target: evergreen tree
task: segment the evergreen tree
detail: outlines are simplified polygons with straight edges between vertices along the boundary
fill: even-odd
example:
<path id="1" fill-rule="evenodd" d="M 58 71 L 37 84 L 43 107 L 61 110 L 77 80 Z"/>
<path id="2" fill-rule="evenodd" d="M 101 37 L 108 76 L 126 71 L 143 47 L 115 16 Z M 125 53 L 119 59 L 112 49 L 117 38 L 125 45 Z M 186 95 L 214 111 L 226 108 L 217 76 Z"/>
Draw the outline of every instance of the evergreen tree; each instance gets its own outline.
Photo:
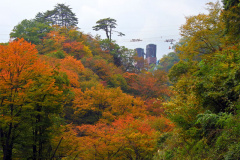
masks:
<path id="1" fill-rule="evenodd" d="M 104 30 L 106 34 L 108 40 L 111 42 L 112 38 L 111 35 L 112 37 L 112 32 L 116 32 L 120 35 L 117 36 L 124 36 L 126 35 L 122 33 L 114 30 L 112 29 L 116 28 L 116 20 L 111 18 L 103 18 L 105 19 L 101 19 L 96 22 L 97 25 L 95 26 L 93 26 L 93 30 L 97 31 L 102 30 Z"/>
<path id="2" fill-rule="evenodd" d="M 78 24 L 78 20 L 76 16 L 72 11 L 70 7 L 65 5 L 66 4 L 57 4 L 53 10 L 49 10 L 44 13 L 38 13 L 35 18 L 36 20 L 36 21 L 48 23 L 51 25 L 57 25 L 67 27 L 76 26 Z"/>

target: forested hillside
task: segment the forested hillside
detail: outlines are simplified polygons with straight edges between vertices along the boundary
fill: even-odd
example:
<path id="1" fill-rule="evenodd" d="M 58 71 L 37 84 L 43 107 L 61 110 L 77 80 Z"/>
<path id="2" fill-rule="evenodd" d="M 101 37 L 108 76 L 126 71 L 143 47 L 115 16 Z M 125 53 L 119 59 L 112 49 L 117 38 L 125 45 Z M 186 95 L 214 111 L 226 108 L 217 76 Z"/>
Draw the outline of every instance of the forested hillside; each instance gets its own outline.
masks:
<path id="1" fill-rule="evenodd" d="M 208 13 L 186 17 L 186 22 L 180 29 L 182 38 L 174 45 L 175 51 L 163 56 L 159 64 L 153 68 L 146 63 L 141 67 L 135 67 L 139 58 L 134 50 L 118 45 L 110 35 L 118 33 L 121 37 L 125 34 L 115 30 L 117 23 L 115 19 L 107 18 L 97 21 L 94 30 L 103 30 L 106 34 L 107 39 L 83 33 L 77 26 L 78 19 L 69 6 L 62 4 L 57 4 L 53 10 L 49 10 L 43 13 L 37 13 L 35 18 L 30 20 L 25 19 L 15 26 L 10 34 L 11 40 L 7 43 L 0 43 L 0 158 L 4 160 L 26 159 L 41 160 L 78 160 L 120 160 L 199 159 L 240 159 L 240 153 L 240 62 L 240 2 L 236 0 L 223 0 L 223 7 L 218 3 L 207 3 Z"/>

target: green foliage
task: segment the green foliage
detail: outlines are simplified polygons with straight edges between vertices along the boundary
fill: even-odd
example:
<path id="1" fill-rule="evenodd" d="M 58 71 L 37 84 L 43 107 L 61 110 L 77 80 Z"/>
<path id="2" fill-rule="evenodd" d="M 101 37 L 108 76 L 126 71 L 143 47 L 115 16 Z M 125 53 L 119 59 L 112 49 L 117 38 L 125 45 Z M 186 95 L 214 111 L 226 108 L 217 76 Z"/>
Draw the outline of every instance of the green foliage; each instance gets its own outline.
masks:
<path id="1" fill-rule="evenodd" d="M 177 82 L 179 78 L 180 80 L 181 76 L 188 72 L 189 66 L 190 66 L 188 62 L 183 61 L 179 61 L 177 64 L 173 65 L 169 72 L 169 80 L 172 82 Z"/>
<path id="2" fill-rule="evenodd" d="M 195 74 L 200 78 L 197 78 L 196 90 L 199 96 L 203 98 L 203 104 L 207 107 L 217 112 L 224 111 L 230 112 L 234 112 L 235 108 L 235 104 L 239 97 L 238 94 L 239 82 L 238 77 L 239 71 L 239 60 L 238 56 L 240 51 L 227 50 L 213 56 L 212 56 L 205 60 L 199 63 L 199 71 Z"/>
<path id="3" fill-rule="evenodd" d="M 213 141 L 215 136 L 225 127 L 229 120 L 230 118 L 231 120 L 232 116 L 231 114 L 223 113 L 216 114 L 209 112 L 211 111 L 206 111 L 205 113 L 201 114 L 198 115 L 197 118 L 196 124 L 197 126 L 200 125 L 201 131 L 204 137 L 208 137 L 207 140 L 209 141 Z"/>
<path id="4" fill-rule="evenodd" d="M 128 49 L 127 48 L 123 46 L 119 46 L 116 42 L 108 40 L 109 39 L 102 39 L 104 40 L 100 40 L 100 46 L 102 50 L 107 52 L 111 55 L 113 56 L 113 61 L 115 65 L 122 68 L 124 70 L 122 71 L 134 72 L 135 69 L 134 64 L 135 61 L 134 58 L 135 53 L 134 50 Z"/>
<path id="5" fill-rule="evenodd" d="M 239 134 L 239 125 L 237 124 L 239 120 L 239 116 L 238 112 L 239 104 L 239 50 L 228 49 L 214 54 L 210 56 L 205 56 L 200 62 L 188 63 L 190 62 L 178 63 L 183 64 L 189 64 L 184 66 L 176 67 L 178 64 L 170 70 L 170 75 L 175 75 L 171 73 L 178 73 L 174 69 L 179 71 L 179 74 L 175 74 L 177 77 L 173 84 L 173 88 L 176 92 L 176 96 L 172 98 L 170 102 L 165 104 L 166 112 L 175 123 L 175 125 L 181 129 L 178 133 L 180 135 L 179 140 L 184 139 L 184 142 L 176 149 L 180 152 L 174 153 L 174 157 L 180 157 L 187 154 L 192 158 L 201 157 L 201 159 L 207 158 L 214 159 L 231 159 L 231 156 L 235 158 L 239 155 L 237 149 L 239 145 L 233 142 L 240 140 L 236 135 Z M 163 155 L 168 153 L 168 149 L 167 147 L 162 149 L 164 150 Z M 190 148 L 186 150 L 183 148 L 189 148 Z M 174 137 L 170 137 L 171 140 Z"/>
<path id="6" fill-rule="evenodd" d="M 87 89 L 91 89 L 93 87 L 97 87 L 95 86 L 99 85 L 99 76 L 90 69 L 88 68 L 86 68 L 79 76 L 80 84 L 81 84 L 80 86 L 83 92 L 84 91 Z"/>
<path id="7" fill-rule="evenodd" d="M 17 25 L 16 25 L 10 34 L 10 37 L 13 38 L 24 38 L 25 40 L 34 44 L 38 44 L 42 42 L 43 39 L 46 35 L 51 29 L 51 27 L 46 24 L 39 22 L 38 22 L 34 20 L 28 20 L 24 19 L 26 20 L 20 21 L 22 22 Z"/>
<path id="8" fill-rule="evenodd" d="M 239 120 L 239 116 L 236 117 L 230 114 L 224 113 L 214 114 L 209 111 L 198 115 L 198 119 L 196 122 L 196 126 L 190 128 L 186 130 L 182 130 L 176 129 L 173 133 L 169 134 L 164 134 L 160 137 L 158 141 L 158 145 L 159 151 L 155 154 L 156 159 L 238 159 L 239 155 L 239 126 L 238 122 Z"/>
<path id="9" fill-rule="evenodd" d="M 10 43 L 6 42 L 8 43 L 0 43 L 0 45 L 8 45 Z"/>
<path id="10" fill-rule="evenodd" d="M 134 72 L 132 73 L 136 72 L 136 67 L 135 69 L 134 63 L 136 62 L 134 58 L 135 54 L 134 50 L 129 49 L 123 46 L 121 46 L 119 51 L 116 53 L 114 53 L 114 62 L 116 62 L 120 61 L 120 67 L 121 67 L 124 72 Z M 118 67 L 119 65 L 118 65 L 115 63 Z"/>
<path id="11" fill-rule="evenodd" d="M 85 109 L 84 111 L 84 109 L 80 111 L 76 114 L 73 114 L 73 116 L 71 122 L 72 123 L 80 125 L 83 124 L 95 124 L 97 121 L 98 123 L 98 121 L 102 115 L 102 112 L 98 111 L 96 111 Z"/>
<path id="12" fill-rule="evenodd" d="M 108 82 L 109 87 L 118 88 L 116 87 L 121 87 L 122 90 L 126 92 L 128 87 L 127 84 L 127 83 L 124 77 L 120 74 L 114 74 L 111 78 L 110 76 L 110 80 Z"/>
<path id="13" fill-rule="evenodd" d="M 239 0 L 222 0 L 222 1 L 224 5 L 224 7 L 223 5 L 224 9 L 228 10 L 229 9 L 232 7 L 237 6 L 240 4 Z"/>
<path id="14" fill-rule="evenodd" d="M 59 58 L 57 59 L 64 59 L 65 57 L 65 53 L 61 50 L 47 54 L 47 56 Z"/>
<path id="15" fill-rule="evenodd" d="M 224 157 L 226 160 L 234 160 L 239 158 L 240 156 L 240 142 L 235 142 L 229 149 L 229 150 Z"/>
<path id="16" fill-rule="evenodd" d="M 163 55 L 163 56 L 160 60 L 159 64 L 161 69 L 167 72 L 169 72 L 169 71 L 172 67 L 172 66 L 180 61 L 180 60 L 177 53 L 175 52 L 171 52 L 166 55 Z"/>
<path id="17" fill-rule="evenodd" d="M 225 12 L 223 12 L 223 16 L 226 26 L 225 30 L 226 36 L 230 36 L 229 41 L 232 41 L 230 42 L 234 43 L 239 40 L 240 36 L 240 4 L 239 0 L 222 0 L 222 1 L 224 5 Z"/>
<path id="18" fill-rule="evenodd" d="M 169 78 L 173 84 L 172 88 L 175 94 L 169 102 L 165 103 L 165 112 L 174 123 L 176 127 L 171 136 L 164 139 L 159 146 L 160 151 L 155 155 L 163 159 L 167 159 L 170 154 L 172 159 L 239 159 L 239 136 L 240 132 L 239 117 L 239 95 L 240 83 L 239 79 L 240 59 L 240 51 L 238 39 L 238 34 L 239 24 L 234 22 L 238 22 L 238 16 L 239 10 L 238 5 L 239 1 L 224 1 L 225 9 L 222 13 L 218 3 L 214 4 L 210 2 L 209 15 L 201 14 L 187 18 L 187 23 L 182 26 L 181 30 L 183 38 L 181 43 L 177 47 L 177 51 L 182 59 L 170 69 Z M 226 21 L 227 15 L 229 19 Z M 226 29 L 230 32 L 225 32 Z"/>

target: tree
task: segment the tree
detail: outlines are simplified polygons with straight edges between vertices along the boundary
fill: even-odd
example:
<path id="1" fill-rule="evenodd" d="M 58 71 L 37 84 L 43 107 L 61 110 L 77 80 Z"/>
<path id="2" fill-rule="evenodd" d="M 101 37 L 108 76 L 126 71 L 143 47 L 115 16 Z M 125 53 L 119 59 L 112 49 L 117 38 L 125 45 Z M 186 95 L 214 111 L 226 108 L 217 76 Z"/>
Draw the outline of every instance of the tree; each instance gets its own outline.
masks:
<path id="1" fill-rule="evenodd" d="M 239 0 L 222 0 L 222 1 L 224 5 L 224 9 L 228 10 L 229 9 L 232 7 L 237 6 L 240 4 Z"/>
<path id="2" fill-rule="evenodd" d="M 224 49 L 221 51 L 214 53 L 198 62 L 194 61 L 194 63 L 181 62 L 171 69 L 173 71 L 171 76 L 175 75 L 177 77 L 174 81 L 173 87 L 175 95 L 171 97 L 171 100 L 167 103 L 165 103 L 165 111 L 179 129 L 177 134 L 180 135 L 177 140 L 183 142 L 183 144 L 179 143 L 175 143 L 176 149 L 186 153 L 192 158 L 196 156 L 196 154 L 199 159 L 199 155 L 204 152 L 202 159 L 206 157 L 213 159 L 222 159 L 226 157 L 237 157 L 239 154 L 238 148 L 239 144 L 235 143 L 240 138 L 234 136 L 239 133 L 239 126 L 236 124 L 239 119 L 239 63 L 239 44 L 235 44 L 238 46 L 230 49 Z M 170 139 L 177 141 L 174 136 Z M 179 155 L 174 153 L 175 156 L 179 157 Z"/>
<path id="3" fill-rule="evenodd" d="M 135 59 L 135 54 L 134 50 L 129 49 L 124 47 L 123 45 L 121 48 L 120 46 L 120 50 L 118 56 L 114 55 L 114 61 L 117 66 L 119 65 L 117 65 L 118 63 L 116 62 L 120 61 L 120 65 L 122 68 L 124 72 L 135 72 L 136 70 L 134 65 Z"/>
<path id="4" fill-rule="evenodd" d="M 41 43 L 43 39 L 46 35 L 51 29 L 51 27 L 46 24 L 39 22 L 38 22 L 34 20 L 27 20 L 25 19 L 20 23 L 14 27 L 14 28 L 10 34 L 10 37 L 13 38 L 23 38 L 27 41 L 37 45 Z"/>
<path id="5" fill-rule="evenodd" d="M 106 159 L 110 160 L 133 159 L 138 160 L 147 159 L 151 159 L 152 156 L 155 150 L 156 138 L 157 134 L 156 130 L 151 127 L 147 118 L 143 119 L 135 119 L 133 115 L 130 114 L 123 117 L 116 119 L 112 124 L 103 123 L 99 122 L 94 125 L 83 125 L 75 128 L 78 133 L 85 136 L 80 137 L 81 141 L 85 144 L 80 147 L 82 155 L 85 159 Z"/>
<path id="6" fill-rule="evenodd" d="M 74 56 L 75 58 L 80 59 L 84 56 L 89 57 L 93 56 L 92 55 L 92 53 L 88 46 L 86 46 L 81 42 L 74 41 L 70 42 L 67 42 L 63 44 L 63 50 L 67 52 L 65 53 L 67 53 Z"/>
<path id="7" fill-rule="evenodd" d="M 116 67 L 113 63 L 109 63 L 104 59 L 100 57 L 94 56 L 96 57 L 85 58 L 87 59 L 83 61 L 84 66 L 91 69 L 96 74 L 97 74 L 102 81 L 106 81 L 109 80 L 109 79 L 112 75 L 114 73 L 114 69 L 116 69 Z"/>
<path id="8" fill-rule="evenodd" d="M 172 67 L 173 65 L 179 62 L 179 58 L 177 53 L 175 52 L 171 52 L 166 55 L 162 55 L 164 56 L 160 59 L 160 61 L 158 65 L 160 65 L 159 69 L 160 67 L 160 69 L 165 71 L 168 72 L 169 72 L 169 71 Z"/>
<path id="9" fill-rule="evenodd" d="M 124 47 L 125 46 L 119 46 L 115 41 L 111 41 L 108 39 L 102 39 L 104 40 L 100 40 L 100 46 L 102 50 L 109 53 L 113 56 L 113 60 L 115 65 L 122 68 L 125 71 L 134 72 L 134 61 L 135 61 L 134 57 L 135 53 L 134 50 L 129 49 Z"/>
<path id="10" fill-rule="evenodd" d="M 23 144 L 26 157 L 36 160 L 37 159 L 44 159 L 47 155 L 44 151 L 50 146 L 50 134 L 49 129 L 52 124 L 51 116 L 54 117 L 61 111 L 61 104 L 64 100 L 63 93 L 64 93 L 61 89 L 62 84 L 57 84 L 55 79 L 57 76 L 57 71 L 54 72 L 51 68 L 38 59 L 36 47 L 20 38 L 19 40 L 11 42 L 6 46 L 0 46 L 0 100 L 1 98 L 0 109 L 1 113 L 0 120 L 0 142 L 2 147 L 4 160 L 11 160 L 14 156 L 21 157 L 21 155 L 13 155 L 13 150 L 21 151 L 16 147 Z"/>
<path id="11" fill-rule="evenodd" d="M 92 52 L 89 47 L 90 46 L 87 46 L 85 41 L 83 41 L 81 32 L 77 31 L 77 28 L 74 27 L 70 28 L 55 26 L 54 26 L 50 32 L 46 34 L 42 41 L 42 44 L 38 45 L 37 46 L 38 49 L 40 54 L 47 54 L 47 55 L 52 57 L 63 58 L 68 54 L 72 56 L 77 59 L 80 59 L 84 57 L 90 57 L 92 56 Z"/>
<path id="12" fill-rule="evenodd" d="M 177 51 L 180 51 L 179 56 L 182 59 L 191 59 L 198 60 L 200 59 L 202 55 L 206 55 L 217 51 L 221 49 L 221 39 L 223 36 L 224 24 L 220 15 L 221 11 L 221 7 L 219 3 L 217 2 L 216 4 L 210 3 L 208 8 L 209 14 L 199 14 L 196 16 L 191 16 L 186 18 L 186 24 L 183 25 L 180 29 L 182 38 L 181 40 L 182 42 L 176 48 Z"/>
<path id="13" fill-rule="evenodd" d="M 77 19 L 75 14 L 72 11 L 70 7 L 65 5 L 66 4 L 57 4 L 54 9 L 49 11 L 49 10 L 44 13 L 38 13 L 35 18 L 37 22 L 38 21 L 44 23 L 46 23 L 52 25 L 58 25 L 60 26 L 70 28 L 68 27 L 76 26 L 78 23 L 78 19 Z"/>
<path id="14" fill-rule="evenodd" d="M 58 32 L 58 31 L 53 30 L 48 33 L 47 33 L 46 37 L 44 37 L 42 44 L 41 44 L 37 46 L 40 54 L 53 53 L 51 52 L 62 51 L 64 46 L 65 45 L 63 45 L 66 40 L 66 37 Z"/>
<path id="15" fill-rule="evenodd" d="M 223 13 L 224 19 L 226 26 L 225 31 L 228 36 L 229 34 L 231 38 L 228 38 L 234 43 L 235 43 L 239 40 L 240 36 L 240 4 L 239 0 L 222 0 L 223 4 L 224 11 Z"/>
<path id="16" fill-rule="evenodd" d="M 146 159 L 153 159 L 151 158 L 156 148 L 155 147 L 157 133 L 155 129 L 151 128 L 151 127 L 148 122 L 148 119 L 146 118 L 143 120 L 139 119 L 135 119 L 131 116 L 133 115 L 128 115 L 128 116 L 121 118 L 118 119 L 113 122 L 113 126 L 117 129 L 117 134 L 119 137 L 123 137 L 123 142 L 125 146 L 122 151 L 123 159 L 133 159 L 137 160 Z"/>
<path id="17" fill-rule="evenodd" d="M 116 87 L 121 87 L 121 90 L 126 91 L 127 91 L 127 83 L 124 77 L 120 74 L 113 74 L 110 78 L 109 82 L 108 80 L 108 85 L 111 87 L 118 88 Z"/>
<path id="18" fill-rule="evenodd" d="M 95 26 L 93 26 L 93 30 L 97 31 L 102 30 L 104 30 L 106 34 L 108 40 L 111 42 L 112 38 L 112 32 L 116 32 L 120 35 L 117 36 L 124 36 L 126 35 L 120 32 L 112 30 L 115 28 L 116 28 L 116 20 L 111 18 L 103 18 L 105 19 L 101 19 L 96 22 L 98 24 Z"/>
<path id="19" fill-rule="evenodd" d="M 165 72 L 160 70 L 157 70 L 153 73 L 149 72 L 138 74 L 133 75 L 125 74 L 125 76 L 129 76 L 130 77 L 126 77 L 130 87 L 130 91 L 133 92 L 134 95 L 139 96 L 145 99 L 152 98 L 167 97 L 170 95 L 170 91 L 168 90 L 167 81 L 168 80 Z"/>
<path id="20" fill-rule="evenodd" d="M 239 9 L 237 5 L 240 1 L 227 0 L 224 5 L 225 11 L 222 11 L 217 2 L 214 6 L 210 3 L 212 7 L 208 10 L 213 14 L 201 15 L 187 19 L 187 24 L 182 27 L 185 44 L 178 48 L 182 59 L 170 69 L 169 77 L 173 84 L 172 88 L 175 94 L 171 97 L 170 101 L 164 104 L 165 112 L 174 123 L 177 129 L 161 144 L 164 155 L 160 159 L 165 159 L 169 157 L 181 159 L 236 159 L 239 155 L 239 143 L 233 143 L 239 141 L 239 137 L 235 137 L 239 132 L 239 125 L 236 124 L 239 119 L 239 46 L 237 30 L 239 29 L 236 17 L 233 17 L 225 20 L 223 16 L 229 15 L 236 16 Z M 226 20 L 230 21 L 231 25 L 226 25 Z M 230 32 L 223 32 L 228 28 Z M 237 11 L 234 14 L 231 10 Z"/>
<path id="21" fill-rule="evenodd" d="M 60 70 L 60 71 L 65 72 L 67 75 L 70 82 L 70 85 L 73 87 L 78 87 L 80 86 L 79 81 L 79 77 L 80 73 L 84 70 L 84 66 L 82 65 L 81 61 L 75 59 L 71 56 L 67 56 L 67 57 L 61 60 L 60 65 L 61 63 Z"/>
<path id="22" fill-rule="evenodd" d="M 90 88 L 92 89 L 87 89 L 84 93 L 78 90 L 74 90 L 76 95 L 74 101 L 73 100 L 74 106 L 73 104 L 74 110 L 75 122 L 78 124 L 93 124 L 100 120 L 108 123 L 113 121 L 117 117 L 131 113 L 136 117 L 143 117 L 145 114 L 145 106 L 143 101 L 139 98 L 135 98 L 122 92 L 122 91 L 119 87 L 117 88 L 103 88 L 105 87 L 99 84 L 95 87 Z"/>

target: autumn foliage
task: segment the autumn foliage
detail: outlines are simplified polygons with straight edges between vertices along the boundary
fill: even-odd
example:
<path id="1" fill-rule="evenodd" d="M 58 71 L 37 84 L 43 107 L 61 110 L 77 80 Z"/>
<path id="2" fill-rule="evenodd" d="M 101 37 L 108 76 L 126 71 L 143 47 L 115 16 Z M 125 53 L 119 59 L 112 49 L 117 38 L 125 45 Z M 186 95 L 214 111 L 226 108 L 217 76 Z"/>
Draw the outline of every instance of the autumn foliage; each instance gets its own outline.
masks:
<path id="1" fill-rule="evenodd" d="M 49 141 L 48 136 L 40 139 L 40 136 L 47 135 L 48 131 L 47 131 L 51 126 L 49 116 L 56 114 L 61 112 L 61 104 L 64 100 L 63 91 L 58 86 L 55 80 L 55 76 L 57 76 L 50 67 L 38 58 L 37 51 L 33 45 L 21 39 L 14 41 L 5 46 L 0 46 L 0 66 L 1 70 L 0 75 L 1 105 L 1 115 L 0 119 L 1 123 L 0 129 L 1 135 L 1 143 L 3 151 L 3 160 L 12 159 L 13 154 L 14 144 L 21 139 L 26 139 L 31 136 L 31 140 L 26 145 L 27 147 L 32 148 L 32 152 L 29 153 L 29 157 L 36 158 L 40 158 L 45 151 L 43 147 L 47 147 Z"/>
<path id="2" fill-rule="evenodd" d="M 167 73 L 159 70 L 151 72 L 144 69 L 137 69 L 134 65 L 134 51 L 118 46 L 115 42 L 111 42 L 83 33 L 73 26 L 63 27 L 53 25 L 42 35 L 33 36 L 36 46 L 22 39 L 15 39 L 7 44 L 0 45 L 0 142 L 1 146 L 0 157 L 5 160 L 20 159 L 31 159 L 35 160 L 46 159 L 54 160 L 59 159 L 110 159 L 137 159 L 152 159 L 157 151 L 158 138 L 165 133 L 172 132 L 175 126 L 166 116 L 163 104 L 172 94 L 168 87 Z"/>
<path id="3" fill-rule="evenodd" d="M 136 119 L 131 115 L 125 116 L 127 117 L 116 119 L 110 126 L 105 123 L 98 123 L 95 125 L 82 125 L 81 127 L 77 127 L 77 131 L 85 135 L 81 137 L 82 140 L 85 145 L 83 146 L 86 153 L 85 158 L 88 159 L 102 158 L 103 159 L 143 159 L 147 157 L 154 152 L 155 148 L 155 143 L 157 132 L 146 122 L 144 120 Z"/>
<path id="4" fill-rule="evenodd" d="M 84 66 L 82 65 L 81 61 L 77 61 L 76 59 L 71 56 L 68 56 L 63 59 L 61 59 L 60 64 L 60 71 L 65 72 L 67 75 L 70 82 L 71 86 L 75 87 L 79 87 L 80 86 L 79 79 L 79 74 L 84 70 Z"/>

